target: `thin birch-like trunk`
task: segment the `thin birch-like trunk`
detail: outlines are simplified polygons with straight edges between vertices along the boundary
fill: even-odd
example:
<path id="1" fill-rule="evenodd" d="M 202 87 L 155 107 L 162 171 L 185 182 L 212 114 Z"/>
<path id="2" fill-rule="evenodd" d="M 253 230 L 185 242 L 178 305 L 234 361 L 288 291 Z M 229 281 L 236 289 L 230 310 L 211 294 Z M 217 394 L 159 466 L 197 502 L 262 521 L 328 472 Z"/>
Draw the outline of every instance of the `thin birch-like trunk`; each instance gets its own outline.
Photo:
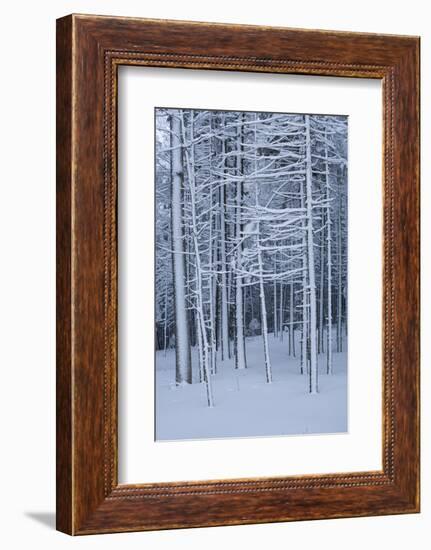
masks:
<path id="1" fill-rule="evenodd" d="M 211 374 L 216 374 L 216 337 L 215 314 L 215 307 L 214 298 L 215 294 L 214 283 L 215 275 L 211 273 L 209 281 L 209 290 L 210 326 L 210 337 L 211 341 L 210 350 L 210 366 Z M 210 223 L 209 234 L 209 264 L 211 267 L 214 263 L 213 248 L 213 214 L 211 210 L 209 225 Z M 211 205 L 212 203 L 212 197 L 213 193 L 211 191 Z"/>
<path id="2" fill-rule="evenodd" d="M 338 264 L 337 299 L 337 351 L 342 353 L 342 244 L 341 233 L 342 229 L 341 222 L 341 196 L 339 200 L 338 219 L 338 233 L 337 237 L 338 243 Z"/>
<path id="3" fill-rule="evenodd" d="M 194 137 L 194 111 L 191 111 L 190 136 L 190 154 L 186 148 L 185 152 L 187 161 L 188 181 L 190 188 L 190 194 L 192 226 L 192 237 L 194 248 L 194 252 L 196 271 L 197 312 L 200 329 L 199 333 L 202 339 L 203 370 L 207 396 L 207 403 L 209 407 L 213 407 L 214 405 L 210 373 L 209 358 L 209 345 L 204 316 L 203 294 L 202 289 L 203 284 L 202 279 L 202 275 L 201 256 L 198 239 L 198 232 L 196 210 L 196 188 L 194 168 L 194 147 L 193 143 Z M 184 133 L 184 142 L 186 142 L 185 137 L 185 131 L 184 118 L 182 113 L 182 129 Z"/>
<path id="4" fill-rule="evenodd" d="M 274 276 L 273 289 L 273 324 L 274 328 L 273 331 L 274 339 L 277 335 L 277 325 L 278 327 L 277 312 L 278 309 L 277 304 L 277 286 L 276 279 Z M 275 276 L 277 272 L 277 268 L 276 259 L 274 255 L 274 274 Z"/>
<path id="5" fill-rule="evenodd" d="M 318 353 L 324 353 L 324 325 L 323 321 L 324 311 L 323 313 L 324 307 L 324 238 L 322 235 L 320 250 L 320 274 L 319 297 L 319 321 L 318 328 L 319 326 L 318 335 Z M 322 224 L 324 227 L 324 211 L 323 207 L 321 211 L 322 219 Z"/>
<path id="6" fill-rule="evenodd" d="M 279 336 L 281 343 L 283 340 L 283 336 L 284 328 L 283 324 L 284 320 L 283 315 L 284 310 L 283 307 L 283 299 L 284 301 L 283 292 L 283 287 L 282 282 L 280 282 L 279 303 Z"/>
<path id="7" fill-rule="evenodd" d="M 309 299 L 310 305 L 309 310 L 310 316 L 309 320 L 310 342 L 310 381 L 309 390 L 312 395 L 318 392 L 318 373 L 317 360 L 316 337 L 316 296 L 315 273 L 314 248 L 313 219 L 312 175 L 311 141 L 310 128 L 310 119 L 309 115 L 305 115 L 306 145 L 306 201 L 307 223 L 307 251 L 308 269 L 309 291 Z"/>
<path id="8" fill-rule="evenodd" d="M 303 228 L 302 247 L 303 251 L 302 258 L 302 312 L 301 335 L 301 359 L 300 368 L 301 374 L 306 373 L 308 369 L 307 346 L 308 324 L 307 314 L 308 310 L 307 297 L 307 265 L 306 242 L 306 221 L 304 217 L 303 224 Z M 301 208 L 304 208 L 304 193 L 301 193 Z M 305 187 L 305 180 L 304 185 Z"/>
<path id="9" fill-rule="evenodd" d="M 166 277 L 165 282 L 165 288 L 164 319 L 164 356 L 166 356 L 167 342 L 167 333 L 168 313 L 168 306 L 167 308 L 168 302 L 168 281 Z"/>
<path id="10" fill-rule="evenodd" d="M 295 355 L 294 348 L 294 286 L 292 282 L 290 285 L 290 289 L 289 312 L 289 355 Z"/>
<path id="11" fill-rule="evenodd" d="M 333 370 L 332 357 L 332 250 L 331 229 L 332 225 L 330 199 L 330 186 L 327 145 L 325 147 L 325 182 L 327 210 L 327 237 L 326 235 L 327 243 L 327 364 L 326 366 L 327 374 L 332 374 Z"/>
<path id="12" fill-rule="evenodd" d="M 209 305 L 210 311 L 209 315 L 210 329 L 210 371 L 212 375 L 216 375 L 216 353 L 217 349 L 216 342 L 216 324 L 215 283 L 215 274 L 212 268 L 216 262 L 216 256 L 214 252 L 216 240 L 213 237 L 213 232 L 214 214 L 212 209 L 214 198 L 214 193 L 211 189 L 210 196 L 210 203 L 211 209 L 209 219 L 209 237 L 208 241 L 209 255 L 209 265 L 211 270 L 209 278 Z M 211 182 L 213 177 L 212 152 L 212 142 L 210 141 L 209 153 L 210 157 L 210 176 Z M 212 117 L 210 120 L 210 135 L 212 131 Z"/>
<path id="13" fill-rule="evenodd" d="M 257 253 L 258 257 L 259 279 L 259 289 L 261 308 L 261 314 L 262 332 L 264 351 L 266 383 L 272 383 L 272 367 L 269 352 L 267 319 L 266 302 L 264 289 L 262 256 L 260 246 L 260 225 L 258 222 L 257 229 Z"/>
<path id="14" fill-rule="evenodd" d="M 226 191 L 225 184 L 220 186 L 220 241 L 221 263 L 221 357 L 224 362 L 230 357 L 229 342 L 229 324 L 228 301 L 227 269 L 226 254 L 226 221 L 225 217 L 226 201 Z M 226 144 L 224 139 L 223 141 L 223 154 L 225 157 L 226 151 Z"/>
<path id="15" fill-rule="evenodd" d="M 259 287 L 259 291 L 261 310 L 261 328 L 263 340 L 266 382 L 268 383 L 272 383 L 272 369 L 269 351 L 268 336 L 267 315 L 265 291 L 264 287 L 262 251 L 260 241 L 260 224 L 258 220 L 257 224 L 256 235 L 256 244 L 258 264 Z M 256 210 L 258 210 L 259 204 L 259 196 L 258 183 L 255 183 L 255 204 Z M 257 173 L 257 158 L 255 153 L 254 160 L 254 172 Z M 255 123 L 254 134 L 255 143 L 256 141 L 256 135 L 257 129 Z"/>
<path id="16" fill-rule="evenodd" d="M 246 368 L 245 338 L 244 335 L 243 294 L 242 277 L 241 273 L 242 267 L 242 227 L 241 214 L 243 195 L 243 180 L 241 179 L 236 182 L 236 198 L 235 202 L 236 210 L 235 214 L 236 258 L 235 312 L 236 351 L 235 360 L 235 368 L 242 369 Z M 243 149 L 241 142 L 243 138 L 241 126 L 238 126 L 237 135 L 237 173 L 243 177 Z"/>
<path id="17" fill-rule="evenodd" d="M 200 383 L 205 383 L 204 362 L 204 354 L 203 347 L 202 334 L 200 322 L 198 315 L 195 315 L 195 326 L 196 326 L 195 330 L 197 335 L 198 357 L 199 379 Z"/>

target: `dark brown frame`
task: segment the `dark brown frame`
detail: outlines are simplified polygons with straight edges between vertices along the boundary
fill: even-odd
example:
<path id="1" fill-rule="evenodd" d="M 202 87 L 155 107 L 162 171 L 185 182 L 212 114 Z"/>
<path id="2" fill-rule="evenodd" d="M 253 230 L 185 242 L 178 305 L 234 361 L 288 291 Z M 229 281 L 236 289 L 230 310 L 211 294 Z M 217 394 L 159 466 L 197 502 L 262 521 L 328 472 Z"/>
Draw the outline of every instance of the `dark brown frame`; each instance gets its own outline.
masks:
<path id="1" fill-rule="evenodd" d="M 406 513 L 419 512 L 419 38 L 414 37 L 123 18 L 73 15 L 57 20 L 57 529 L 70 534 L 79 534 Z M 116 136 L 117 67 L 121 65 L 134 65 L 322 75 L 381 79 L 383 83 L 384 139 L 383 187 L 384 201 L 383 330 L 383 470 L 337 474 L 136 485 L 119 485 L 117 478 L 117 308 L 116 199 L 117 195 Z"/>

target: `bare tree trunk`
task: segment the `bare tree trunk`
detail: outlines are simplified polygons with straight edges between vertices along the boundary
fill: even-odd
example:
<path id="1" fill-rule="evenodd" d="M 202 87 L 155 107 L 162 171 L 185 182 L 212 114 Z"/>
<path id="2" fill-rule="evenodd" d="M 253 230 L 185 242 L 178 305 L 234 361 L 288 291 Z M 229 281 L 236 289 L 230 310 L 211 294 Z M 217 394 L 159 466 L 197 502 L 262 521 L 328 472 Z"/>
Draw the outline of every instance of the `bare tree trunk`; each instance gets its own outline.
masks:
<path id="1" fill-rule="evenodd" d="M 243 291 L 241 269 L 242 271 L 242 225 L 241 214 L 243 194 L 243 179 L 237 181 L 236 186 L 236 211 L 235 215 L 236 235 L 236 271 L 235 304 L 236 349 L 235 366 L 238 370 L 246 368 L 245 338 L 244 333 L 243 298 Z M 242 128 L 238 125 L 237 141 L 238 145 L 237 150 L 241 158 L 237 156 L 237 174 L 243 176 L 243 164 L 242 160 L 243 148 L 241 144 L 242 138 Z"/>
<path id="2" fill-rule="evenodd" d="M 210 321 L 210 338 L 211 342 L 210 349 L 210 366 L 211 374 L 216 375 L 216 329 L 215 314 L 216 310 L 215 305 L 215 290 L 214 286 L 215 280 L 215 276 L 212 272 L 209 279 L 209 291 Z M 213 266 L 215 261 L 214 256 L 213 229 L 213 213 L 211 210 L 209 225 L 210 223 L 209 234 L 209 265 Z M 211 191 L 211 205 L 213 202 L 213 194 Z"/>
<path id="3" fill-rule="evenodd" d="M 265 363 L 265 367 L 266 383 L 272 383 L 272 367 L 269 352 L 267 319 L 266 302 L 264 288 L 262 255 L 260 247 L 260 224 L 257 225 L 257 253 L 258 257 L 259 279 L 259 287 L 261 311 L 262 335 L 263 339 Z"/>
<path id="4" fill-rule="evenodd" d="M 294 343 L 294 290 L 294 286 L 292 282 L 290 285 L 290 289 L 289 312 L 289 355 L 295 356 Z"/>
<path id="5" fill-rule="evenodd" d="M 284 330 L 283 321 L 284 321 L 283 314 L 284 311 L 283 306 L 283 299 L 284 301 L 283 292 L 283 287 L 282 282 L 280 282 L 279 303 L 279 335 L 281 343 L 283 340 L 283 334 Z"/>
<path id="6" fill-rule="evenodd" d="M 333 370 L 332 353 L 332 248 L 331 231 L 332 223 L 331 216 L 330 193 L 329 167 L 328 164 L 328 155 L 327 146 L 325 146 L 325 156 L 326 162 L 325 173 L 327 213 L 327 364 L 326 366 L 327 374 L 332 374 Z"/>
<path id="7" fill-rule="evenodd" d="M 323 321 L 324 299 L 324 238 L 322 233 L 321 245 L 320 250 L 320 274 L 319 297 L 319 320 L 318 343 L 318 353 L 324 353 L 324 325 Z M 322 218 L 322 225 L 324 225 L 324 211 L 323 207 L 321 212 Z"/>
<path id="8" fill-rule="evenodd" d="M 306 221 L 304 218 L 303 225 L 302 247 L 303 251 L 302 258 L 302 311 L 301 334 L 301 359 L 300 368 L 301 374 L 305 374 L 308 369 L 307 347 L 308 329 L 308 316 L 307 314 L 308 310 L 307 275 L 307 264 L 306 241 Z M 304 208 L 305 204 L 303 191 L 301 194 L 301 208 Z"/>
<path id="9" fill-rule="evenodd" d="M 168 303 L 168 281 L 166 277 L 165 282 L 165 288 L 164 319 L 164 356 L 166 356 L 167 342 L 167 335 L 168 309 L 167 305 Z"/>
<path id="10" fill-rule="evenodd" d="M 269 351 L 266 301 L 263 274 L 263 266 L 262 251 L 260 241 L 260 223 L 258 220 L 256 231 L 256 244 L 258 264 L 259 286 L 259 291 L 261 311 L 261 328 L 263 340 L 266 382 L 268 383 L 272 383 L 272 369 Z M 259 190 L 258 183 L 255 181 L 255 204 L 256 210 L 258 210 L 259 204 Z M 256 153 L 254 154 L 254 173 L 257 173 L 257 169 L 258 165 Z M 255 123 L 254 130 L 254 141 L 257 142 L 257 128 Z M 255 122 L 257 118 L 255 114 Z"/>
<path id="11" fill-rule="evenodd" d="M 172 202 L 172 234 L 174 289 L 175 323 L 176 369 L 176 384 L 192 383 L 191 358 L 185 289 L 185 263 L 183 229 L 183 179 L 184 175 L 183 168 L 182 151 L 181 128 L 180 120 L 176 112 L 171 118 L 172 178 L 171 190 Z"/>
<path id="12" fill-rule="evenodd" d="M 315 273 L 314 248 L 313 221 L 312 173 L 311 145 L 310 128 L 310 119 L 309 115 L 305 115 L 306 141 L 306 199 L 307 221 L 307 245 L 309 289 L 309 295 L 310 305 L 309 309 L 310 315 L 309 325 L 310 335 L 310 383 L 309 390 L 312 395 L 318 392 L 318 371 L 317 360 L 316 337 L 316 296 Z"/>
<path id="13" fill-rule="evenodd" d="M 213 268 L 217 262 L 217 232 L 215 232 L 215 239 L 213 230 L 216 220 L 213 209 L 214 200 L 215 194 L 211 188 L 210 197 L 209 234 L 208 243 L 208 248 L 210 272 L 208 284 L 209 288 L 209 306 L 210 310 L 209 314 L 210 332 L 210 370 L 212 375 L 216 374 L 217 345 L 216 330 L 216 317 L 217 309 L 215 301 L 216 293 L 216 275 Z M 210 163 L 210 180 L 213 181 L 213 149 L 212 144 L 213 138 L 210 137 L 209 151 Z M 210 136 L 213 132 L 212 121 L 212 114 L 209 123 Z"/>
<path id="14" fill-rule="evenodd" d="M 203 286 L 202 277 L 201 254 L 198 241 L 198 232 L 196 210 L 196 188 L 194 168 L 194 147 L 193 143 L 194 135 L 194 111 L 191 111 L 190 134 L 190 154 L 185 150 L 187 161 L 188 177 L 188 181 L 190 188 L 191 216 L 192 220 L 192 237 L 193 241 L 196 272 L 197 312 L 200 330 L 198 333 L 202 338 L 203 368 L 207 397 L 207 403 L 210 408 L 214 406 L 210 374 L 209 358 L 209 346 L 207 333 L 204 316 L 204 309 L 202 287 Z M 184 118 L 182 113 L 182 129 L 185 134 Z M 184 142 L 186 142 L 185 137 L 184 133 Z"/>
<path id="15" fill-rule="evenodd" d="M 221 263 L 221 338 L 222 342 L 221 347 L 221 356 L 224 361 L 230 358 L 229 333 L 228 293 L 227 278 L 226 245 L 226 221 L 225 217 L 226 203 L 226 189 L 225 184 L 220 186 L 220 241 Z M 224 139 L 222 149 L 224 157 L 226 152 L 226 143 Z M 225 126 L 225 121 L 222 122 Z M 227 161 L 223 160 L 224 164 Z"/>
<path id="16" fill-rule="evenodd" d="M 197 314 L 195 317 L 195 324 L 196 328 L 195 329 L 197 337 L 198 353 L 199 378 L 200 383 L 205 383 L 204 362 L 204 355 L 203 346 L 202 335 L 199 317 Z"/>
<path id="17" fill-rule="evenodd" d="M 274 276 L 273 289 L 273 325 L 274 327 L 273 331 L 274 339 L 277 335 L 277 328 L 278 324 L 277 317 L 277 286 L 276 279 Z M 274 255 L 274 274 L 275 276 L 277 272 L 277 268 L 276 259 Z"/>
<path id="18" fill-rule="evenodd" d="M 342 244 L 341 233 L 342 229 L 341 222 L 341 198 L 339 199 L 338 220 L 338 233 L 337 237 L 338 247 L 338 273 L 337 296 L 337 351 L 342 353 Z"/>

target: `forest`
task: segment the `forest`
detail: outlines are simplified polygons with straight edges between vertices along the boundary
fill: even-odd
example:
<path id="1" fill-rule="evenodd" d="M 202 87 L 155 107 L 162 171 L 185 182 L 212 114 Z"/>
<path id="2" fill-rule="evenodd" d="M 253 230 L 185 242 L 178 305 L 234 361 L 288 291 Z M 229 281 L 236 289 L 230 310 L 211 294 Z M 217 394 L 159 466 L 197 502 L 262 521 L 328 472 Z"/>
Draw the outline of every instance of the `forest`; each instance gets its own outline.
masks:
<path id="1" fill-rule="evenodd" d="M 345 430 L 347 399 L 347 139 L 348 125 L 346 116 L 156 108 L 155 113 L 155 335 L 156 357 L 156 430 L 158 439 L 236 435 L 258 435 Z M 319 424 L 320 408 L 334 407 L 326 426 Z M 260 399 L 265 410 L 256 421 L 245 411 L 255 409 Z M 232 430 L 230 425 L 236 410 L 245 418 Z M 289 421 L 277 418 L 276 427 L 269 427 L 274 416 L 289 416 Z M 320 402 L 311 399 L 326 392 L 327 396 Z M 304 424 L 300 417 L 317 417 Z M 181 426 L 189 423 L 197 425 L 184 430 Z M 295 407 L 289 410 L 289 394 Z M 256 428 L 245 426 L 250 421 Z"/>

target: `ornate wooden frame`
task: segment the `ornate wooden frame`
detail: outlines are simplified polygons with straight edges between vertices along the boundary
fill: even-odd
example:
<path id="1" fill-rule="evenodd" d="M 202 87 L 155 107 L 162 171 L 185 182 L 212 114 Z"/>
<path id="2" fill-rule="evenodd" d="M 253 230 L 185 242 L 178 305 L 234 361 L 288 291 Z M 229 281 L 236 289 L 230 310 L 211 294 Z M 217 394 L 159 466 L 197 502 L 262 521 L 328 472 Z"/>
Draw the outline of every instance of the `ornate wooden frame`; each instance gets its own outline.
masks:
<path id="1" fill-rule="evenodd" d="M 414 37 L 107 17 L 71 15 L 57 21 L 57 529 L 70 534 L 81 534 L 404 513 L 419 512 L 419 38 Z M 135 485 L 119 485 L 117 477 L 117 343 L 116 162 L 116 113 L 117 67 L 125 64 L 132 65 L 343 76 L 381 79 L 383 83 L 384 123 L 384 164 L 383 367 L 383 470 L 341 474 Z"/>

